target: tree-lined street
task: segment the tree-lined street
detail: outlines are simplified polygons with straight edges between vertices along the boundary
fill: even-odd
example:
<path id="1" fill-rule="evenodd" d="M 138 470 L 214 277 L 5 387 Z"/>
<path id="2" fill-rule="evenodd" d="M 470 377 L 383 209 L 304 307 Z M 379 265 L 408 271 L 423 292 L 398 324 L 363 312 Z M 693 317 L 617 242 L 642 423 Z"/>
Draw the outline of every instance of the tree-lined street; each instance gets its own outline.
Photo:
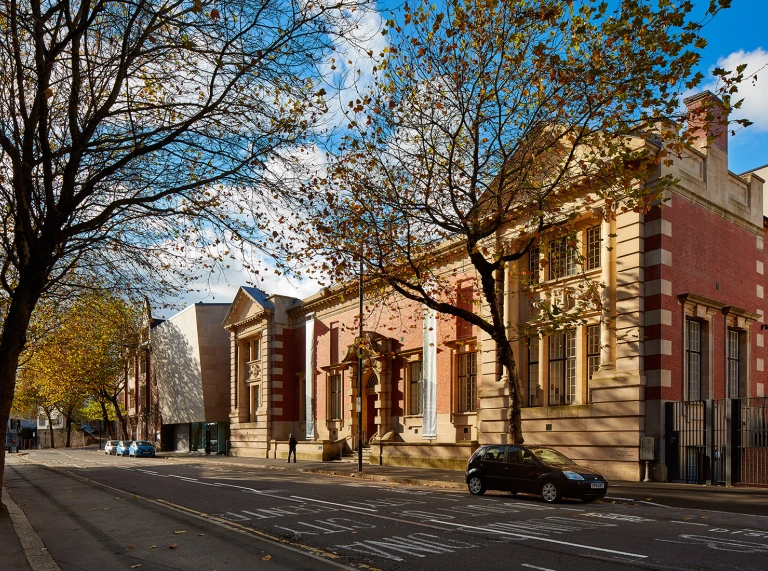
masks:
<path id="1" fill-rule="evenodd" d="M 266 469 L 195 460 L 135 460 L 82 451 L 42 451 L 9 461 L 7 488 L 62 569 L 88 568 L 195 569 L 329 568 L 422 569 L 650 569 L 763 569 L 768 547 L 768 517 L 731 512 L 726 504 L 718 511 L 610 502 L 587 504 L 569 501 L 550 507 L 534 497 L 492 492 L 478 498 L 461 491 L 370 481 L 284 469 Z"/>
<path id="2" fill-rule="evenodd" d="M 379 571 L 695 569 L 753 571 L 768 569 L 768 487 L 768 448 L 766 298 L 768 166 L 746 155 L 742 128 L 766 132 L 768 98 L 744 103 L 768 64 L 750 20 L 763 21 L 768 12 L 759 7 L 726 33 L 745 37 L 716 57 L 706 47 L 732 1 L 458 0 L 405 2 L 278 0 L 0 0 L 0 437 L 8 452 L 0 456 L 0 571 L 332 569 Z M 94 449 L 97 433 L 136 453 L 139 446 L 152 458 L 115 457 Z M 594 494 L 608 481 L 608 495 L 597 502 L 557 501 L 570 484 Z M 462 467 L 473 456 L 494 466 L 467 492 Z M 562 451 L 546 462 L 521 446 Z M 484 488 L 539 490 L 541 497 Z"/>

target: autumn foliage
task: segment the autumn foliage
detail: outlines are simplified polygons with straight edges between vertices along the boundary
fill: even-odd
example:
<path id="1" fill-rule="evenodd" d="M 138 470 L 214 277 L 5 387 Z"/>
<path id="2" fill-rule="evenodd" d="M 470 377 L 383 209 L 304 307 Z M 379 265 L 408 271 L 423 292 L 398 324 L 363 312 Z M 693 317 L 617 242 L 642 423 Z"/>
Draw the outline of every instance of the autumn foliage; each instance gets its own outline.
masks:
<path id="1" fill-rule="evenodd" d="M 597 312 L 607 327 L 611 321 L 600 301 L 600 284 L 585 277 L 572 293 L 579 302 L 566 311 L 549 297 L 532 300 L 537 316 L 534 331 L 509 320 L 502 307 L 505 287 L 514 295 L 529 295 L 533 272 L 524 263 L 532 249 L 559 239 L 576 242 L 575 228 L 586 221 L 597 224 L 625 211 L 646 212 L 675 181 L 658 176 L 660 161 L 673 160 L 691 139 L 681 109 L 680 96 L 704 78 L 696 71 L 705 42 L 703 25 L 728 2 L 712 2 L 707 12 L 696 15 L 692 4 L 653 0 L 613 3 L 592 0 L 450 0 L 439 5 L 421 1 L 388 21 L 389 46 L 372 62 L 372 83 L 347 102 L 347 132 L 329 148 L 328 161 L 308 189 L 319 198 L 312 216 L 316 226 L 311 246 L 327 260 L 324 269 L 340 282 L 355 277 L 361 257 L 366 278 L 385 299 L 404 298 L 466 321 L 492 340 L 508 381 L 510 439 L 521 443 L 520 390 L 510 340 L 567 326 Z M 734 77 L 722 71 L 724 108 L 736 107 Z M 457 294 L 457 278 L 471 277 L 476 297 L 466 301 Z M 551 257 L 542 251 L 542 265 Z"/>
<path id="2" fill-rule="evenodd" d="M 125 356 L 127 348 L 137 337 L 139 316 L 134 307 L 123 300 L 107 293 L 97 292 L 81 296 L 68 306 L 59 308 L 55 327 L 36 344 L 28 348 L 28 355 L 21 368 L 13 408 L 22 415 L 36 418 L 41 410 L 50 422 L 52 411 L 58 411 L 65 419 L 68 432 L 73 417 L 82 415 L 86 409 L 98 411 L 98 418 L 102 418 L 108 426 L 110 418 L 123 419 L 118 397 L 125 386 Z"/>

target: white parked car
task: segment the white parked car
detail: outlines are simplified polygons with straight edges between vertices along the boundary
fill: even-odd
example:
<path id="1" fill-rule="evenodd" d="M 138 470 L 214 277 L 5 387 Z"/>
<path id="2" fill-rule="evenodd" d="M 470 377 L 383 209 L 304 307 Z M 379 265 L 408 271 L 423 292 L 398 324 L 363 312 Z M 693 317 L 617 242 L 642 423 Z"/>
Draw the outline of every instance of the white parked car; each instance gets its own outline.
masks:
<path id="1" fill-rule="evenodd" d="M 116 454 L 116 449 L 119 441 L 117 440 L 108 440 L 104 448 L 105 455 L 106 454 L 112 455 Z"/>

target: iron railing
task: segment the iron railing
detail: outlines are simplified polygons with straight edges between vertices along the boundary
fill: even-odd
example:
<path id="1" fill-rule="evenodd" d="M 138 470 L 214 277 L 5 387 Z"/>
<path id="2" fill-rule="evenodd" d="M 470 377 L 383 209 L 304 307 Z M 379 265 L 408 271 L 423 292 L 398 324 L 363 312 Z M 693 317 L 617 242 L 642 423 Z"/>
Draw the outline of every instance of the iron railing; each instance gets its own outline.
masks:
<path id="1" fill-rule="evenodd" d="M 759 485 L 768 485 L 768 396 L 742 399 L 719 399 L 667 402 L 665 406 L 665 449 L 670 481 L 700 484 L 708 483 L 730 485 L 736 484 Z"/>

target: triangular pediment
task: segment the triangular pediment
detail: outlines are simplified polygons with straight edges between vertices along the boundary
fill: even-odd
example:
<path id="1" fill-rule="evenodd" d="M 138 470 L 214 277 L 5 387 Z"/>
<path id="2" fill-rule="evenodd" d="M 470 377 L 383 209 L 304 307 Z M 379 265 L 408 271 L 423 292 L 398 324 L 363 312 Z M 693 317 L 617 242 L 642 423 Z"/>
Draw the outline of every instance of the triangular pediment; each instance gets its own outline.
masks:
<path id="1" fill-rule="evenodd" d="M 274 310 L 274 305 L 263 291 L 256 288 L 242 286 L 238 290 L 222 325 L 226 329 L 242 322 L 257 318 L 261 315 Z"/>

